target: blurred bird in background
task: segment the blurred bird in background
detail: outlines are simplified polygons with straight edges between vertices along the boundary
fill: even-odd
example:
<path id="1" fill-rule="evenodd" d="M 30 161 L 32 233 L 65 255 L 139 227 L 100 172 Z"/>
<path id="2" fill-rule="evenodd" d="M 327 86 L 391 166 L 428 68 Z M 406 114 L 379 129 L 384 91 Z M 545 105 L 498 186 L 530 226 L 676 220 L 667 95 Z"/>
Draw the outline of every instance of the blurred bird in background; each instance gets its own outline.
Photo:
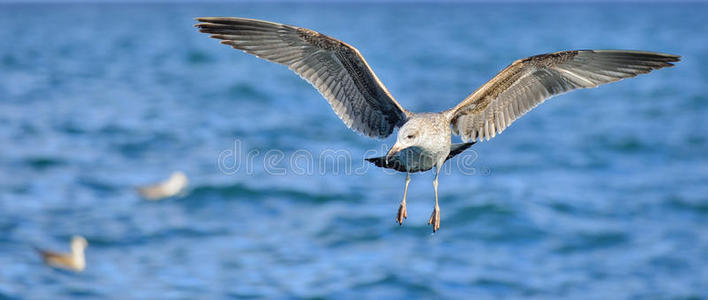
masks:
<path id="1" fill-rule="evenodd" d="M 84 270 L 86 266 L 84 251 L 88 244 L 87 240 L 83 236 L 74 235 L 71 240 L 70 245 L 71 253 L 61 253 L 38 249 L 37 250 L 46 264 L 52 267 L 71 271 L 80 272 Z"/>
<path id="2" fill-rule="evenodd" d="M 183 173 L 178 171 L 171 174 L 171 175 L 167 180 L 149 185 L 143 186 L 137 188 L 138 193 L 144 198 L 148 200 L 158 200 L 178 195 L 179 194 L 184 191 L 187 186 L 188 182 L 187 176 Z"/>

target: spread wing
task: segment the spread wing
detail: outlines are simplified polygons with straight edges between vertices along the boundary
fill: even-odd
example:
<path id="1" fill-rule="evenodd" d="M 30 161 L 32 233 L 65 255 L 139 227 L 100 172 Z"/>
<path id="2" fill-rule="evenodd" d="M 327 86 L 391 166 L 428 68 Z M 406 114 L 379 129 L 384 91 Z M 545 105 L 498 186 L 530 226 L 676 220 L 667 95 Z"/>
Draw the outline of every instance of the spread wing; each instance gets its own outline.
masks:
<path id="1" fill-rule="evenodd" d="M 463 141 L 488 140 L 501 132 L 517 119 L 536 106 L 552 96 L 577 89 L 593 87 L 646 73 L 656 69 L 673 66 L 672 62 L 680 61 L 678 56 L 660 53 L 616 50 L 578 50 L 539 55 L 515 61 L 450 111 L 453 133 L 461 135 Z"/>
<path id="2" fill-rule="evenodd" d="M 369 66 L 356 48 L 338 40 L 308 29 L 265 21 L 241 18 L 209 17 L 196 19 L 201 23 L 195 25 L 201 32 L 211 34 L 212 38 L 221 39 L 222 43 L 269 61 L 285 65 L 313 85 L 327 100 L 336 114 L 350 128 L 371 137 L 382 138 L 389 136 L 396 126 L 403 125 L 409 113 L 394 99 Z"/>

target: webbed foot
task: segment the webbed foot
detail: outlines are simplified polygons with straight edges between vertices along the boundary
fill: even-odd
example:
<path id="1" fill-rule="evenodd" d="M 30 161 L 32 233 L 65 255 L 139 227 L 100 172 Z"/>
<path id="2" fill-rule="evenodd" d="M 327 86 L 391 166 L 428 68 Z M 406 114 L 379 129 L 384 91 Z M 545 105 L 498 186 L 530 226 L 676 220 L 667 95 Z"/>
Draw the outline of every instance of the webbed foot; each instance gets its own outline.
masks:
<path id="1" fill-rule="evenodd" d="M 434 209 L 432 214 L 429 220 L 428 224 L 433 225 L 433 232 L 436 232 L 440 227 L 440 210 L 438 206 L 437 205 Z"/>
<path id="2" fill-rule="evenodd" d="M 403 221 L 403 219 L 407 219 L 407 215 L 406 202 L 404 201 L 403 200 L 400 204 L 397 215 L 396 220 L 396 222 L 400 225 L 402 225 Z"/>

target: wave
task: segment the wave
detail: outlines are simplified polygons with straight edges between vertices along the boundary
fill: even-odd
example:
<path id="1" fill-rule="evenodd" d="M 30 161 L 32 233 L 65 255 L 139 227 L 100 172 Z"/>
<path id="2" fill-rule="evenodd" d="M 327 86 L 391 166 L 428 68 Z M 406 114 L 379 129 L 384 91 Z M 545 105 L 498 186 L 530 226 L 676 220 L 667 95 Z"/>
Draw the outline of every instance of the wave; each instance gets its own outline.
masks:
<path id="1" fill-rule="evenodd" d="M 351 193 L 344 194 L 336 193 L 311 192 L 289 188 L 275 188 L 271 186 L 263 187 L 252 187 L 242 183 L 237 183 L 230 185 L 201 185 L 192 188 L 186 197 L 186 201 L 197 200 L 202 200 L 206 198 L 237 199 L 242 199 L 259 200 L 269 198 L 280 198 L 305 202 L 310 203 L 323 203 L 335 201 L 341 201 L 356 202 L 360 198 L 357 194 Z"/>

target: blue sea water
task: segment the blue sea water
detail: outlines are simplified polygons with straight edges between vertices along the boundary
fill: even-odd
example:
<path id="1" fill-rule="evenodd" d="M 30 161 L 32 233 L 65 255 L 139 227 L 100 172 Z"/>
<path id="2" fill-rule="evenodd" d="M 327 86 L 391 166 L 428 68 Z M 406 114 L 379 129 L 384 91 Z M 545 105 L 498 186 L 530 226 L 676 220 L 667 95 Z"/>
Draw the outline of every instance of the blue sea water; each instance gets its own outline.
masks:
<path id="1" fill-rule="evenodd" d="M 706 4 L 321 4 L 18 4 L 0 6 L 0 298 L 463 298 L 708 298 L 708 32 Z M 640 49 L 683 55 L 676 67 L 601 87 L 558 96 L 538 107 L 491 141 L 480 143 L 454 161 L 440 179 L 441 230 L 433 235 L 426 223 L 433 207 L 432 173 L 413 175 L 408 195 L 408 218 L 402 227 L 393 222 L 406 177 L 363 164 L 362 158 L 384 153 L 395 139 L 371 140 L 347 129 L 313 88 L 284 67 L 262 61 L 219 44 L 193 28 L 197 16 L 243 16 L 300 25 L 334 36 L 357 47 L 400 104 L 414 111 L 441 111 L 454 105 L 516 58 L 569 49 Z M 45 267 L 32 247 L 68 250 L 67 240 L 76 233 L 88 238 L 87 270 L 74 274 Z M 173 171 L 182 170 L 191 178 L 187 194 L 154 203 L 140 199 L 133 187 L 166 178 Z M 343 150 L 344 164 L 322 160 L 323 154 Z"/>

